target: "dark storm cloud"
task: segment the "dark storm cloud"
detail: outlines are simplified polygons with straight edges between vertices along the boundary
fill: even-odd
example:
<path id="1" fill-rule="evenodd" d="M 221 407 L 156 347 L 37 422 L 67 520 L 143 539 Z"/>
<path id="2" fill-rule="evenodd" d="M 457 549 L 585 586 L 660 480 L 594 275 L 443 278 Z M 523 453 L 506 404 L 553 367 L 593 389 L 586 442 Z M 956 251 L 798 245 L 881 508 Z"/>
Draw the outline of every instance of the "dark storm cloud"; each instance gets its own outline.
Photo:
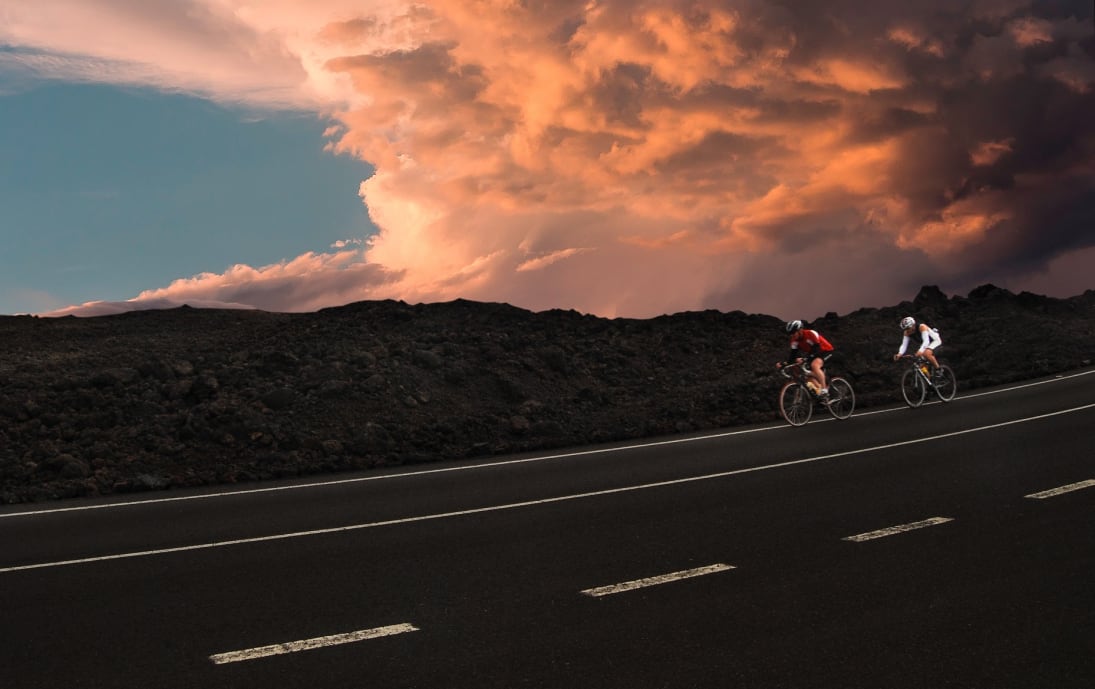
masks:
<path id="1" fill-rule="evenodd" d="M 368 160 L 376 172 L 359 190 L 380 233 L 369 239 L 360 260 L 384 268 L 371 293 L 419 301 L 469 296 L 536 307 L 571 307 L 607 315 L 642 315 L 698 306 L 778 310 L 774 303 L 806 300 L 822 312 L 904 297 L 924 283 L 960 291 L 984 282 L 1051 285 L 1053 268 L 1078 275 L 1076 256 L 1090 256 L 1095 165 L 1095 31 L 1090 0 L 561 0 L 388 0 L 373 3 L 315 0 L 276 21 L 270 16 L 257 23 L 284 31 L 288 54 L 301 54 L 316 93 L 353 93 L 336 103 L 330 148 Z M 324 296 L 287 289 L 277 269 L 262 269 L 251 279 L 245 298 L 262 304 L 265 281 L 272 301 L 319 300 Z M 226 276 L 206 275 L 192 281 L 216 286 L 209 298 L 237 296 Z M 354 281 L 356 274 L 327 272 L 302 279 Z M 309 14 L 312 33 L 294 29 Z"/>

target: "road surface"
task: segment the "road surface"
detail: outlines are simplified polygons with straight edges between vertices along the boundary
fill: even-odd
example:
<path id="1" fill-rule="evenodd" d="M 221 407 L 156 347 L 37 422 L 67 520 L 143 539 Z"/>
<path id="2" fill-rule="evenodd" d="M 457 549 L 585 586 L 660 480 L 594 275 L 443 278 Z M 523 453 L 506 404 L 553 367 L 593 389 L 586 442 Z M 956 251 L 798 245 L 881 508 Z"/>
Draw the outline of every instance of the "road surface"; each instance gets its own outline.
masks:
<path id="1" fill-rule="evenodd" d="M 911 687 L 1091 689 L 1095 684 L 1095 369 L 1025 384 L 963 393 L 950 404 L 866 410 L 841 423 L 820 416 L 802 429 L 776 423 L 656 440 L 247 487 L 0 508 L 0 685 L 13 689 L 100 687 L 471 688 Z"/>

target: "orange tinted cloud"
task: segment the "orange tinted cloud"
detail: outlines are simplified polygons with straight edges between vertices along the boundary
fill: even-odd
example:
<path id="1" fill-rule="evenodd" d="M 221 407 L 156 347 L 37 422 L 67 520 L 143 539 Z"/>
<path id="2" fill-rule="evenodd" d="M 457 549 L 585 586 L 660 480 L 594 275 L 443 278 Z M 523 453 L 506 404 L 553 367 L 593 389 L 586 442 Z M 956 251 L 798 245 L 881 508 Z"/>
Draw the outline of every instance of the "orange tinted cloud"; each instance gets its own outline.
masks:
<path id="1" fill-rule="evenodd" d="M 1002 141 L 988 141 L 978 144 L 970 153 L 970 159 L 975 166 L 988 166 L 997 162 L 1000 158 L 1013 150 L 1014 139 L 1007 139 Z"/>
<path id="2" fill-rule="evenodd" d="M 1011 23 L 1008 28 L 1015 42 L 1022 47 L 1028 47 L 1044 43 L 1051 43 L 1053 39 L 1051 23 L 1044 19 L 1029 17 L 1022 17 Z"/>
<path id="3" fill-rule="evenodd" d="M 887 37 L 894 42 L 904 46 L 908 49 L 921 51 L 941 59 L 945 54 L 944 44 L 939 38 L 928 36 L 920 27 L 912 26 L 895 26 L 887 32 Z"/>
<path id="4" fill-rule="evenodd" d="M 29 3 L 17 2 L 16 29 L 0 29 L 0 38 L 134 65 L 221 98 L 247 97 L 235 82 L 251 80 L 288 101 L 315 103 L 338 124 L 328 131 L 330 150 L 360 157 L 377 168 L 360 192 L 379 231 L 359 252 L 310 255 L 280 265 L 196 276 L 148 292 L 140 298 L 208 297 L 297 311 L 355 298 L 390 297 L 426 301 L 462 297 L 506 301 L 530 308 L 568 307 L 609 315 L 646 316 L 684 308 L 775 305 L 765 273 L 837 262 L 859 278 L 859 293 L 812 290 L 784 284 L 781 300 L 823 311 L 901 299 L 926 282 L 965 288 L 988 278 L 1005 285 L 1017 268 L 1036 270 L 1055 257 L 1091 245 L 1093 127 L 1091 3 L 1063 2 L 1043 13 L 1032 2 L 982 0 L 956 13 L 948 2 L 803 2 L 787 7 L 759 0 L 562 0 L 545 4 L 503 0 L 341 1 L 245 3 L 226 0 L 191 3 L 201 11 L 177 27 L 153 10 L 103 0 L 115 37 L 150 34 L 124 55 L 29 19 Z M 188 66 L 206 44 L 231 55 L 229 71 Z M 1049 236 L 1039 230 L 1049 212 L 1064 229 Z M 68 4 L 46 0 L 55 22 Z M 107 20 L 80 14 L 92 27 Z"/>
<path id="5" fill-rule="evenodd" d="M 359 251 L 340 251 L 329 254 L 306 253 L 291 260 L 256 268 L 245 265 L 234 265 L 222 273 L 205 273 L 171 282 L 168 286 L 144 291 L 134 298 L 123 302 L 90 302 L 49 312 L 49 316 L 76 315 L 101 315 L 139 308 L 164 308 L 185 304 L 222 308 L 253 308 L 283 312 L 301 312 L 312 311 L 332 305 L 367 299 L 383 298 L 385 287 L 399 278 L 378 266 L 361 261 Z"/>

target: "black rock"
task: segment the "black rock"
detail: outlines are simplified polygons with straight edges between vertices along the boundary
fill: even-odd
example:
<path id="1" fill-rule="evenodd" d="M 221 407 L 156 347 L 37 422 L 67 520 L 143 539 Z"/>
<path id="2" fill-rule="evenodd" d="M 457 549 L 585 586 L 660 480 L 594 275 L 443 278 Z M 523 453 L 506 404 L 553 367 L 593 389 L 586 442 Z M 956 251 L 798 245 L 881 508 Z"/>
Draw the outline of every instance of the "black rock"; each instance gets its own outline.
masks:
<path id="1" fill-rule="evenodd" d="M 508 305 L 461 301 L 415 305 L 392 301 L 361 302 L 308 314 L 185 308 L 89 318 L 0 317 L 0 501 L 19 502 L 119 491 L 153 490 L 457 459 L 718 428 L 777 420 L 775 363 L 787 354 L 783 321 L 770 316 L 708 310 L 641 319 L 607 319 L 559 309 L 535 313 Z M 1095 290 L 1064 300 L 984 286 L 965 296 L 947 297 L 937 286 L 924 286 L 913 299 L 892 307 L 826 314 L 811 323 L 838 347 L 829 369 L 853 380 L 860 407 L 898 402 L 901 367 L 891 361 L 901 339 L 899 318 L 910 314 L 940 328 L 945 342 L 938 355 L 956 370 L 963 390 L 1032 378 L 1090 365 L 1095 345 Z"/>

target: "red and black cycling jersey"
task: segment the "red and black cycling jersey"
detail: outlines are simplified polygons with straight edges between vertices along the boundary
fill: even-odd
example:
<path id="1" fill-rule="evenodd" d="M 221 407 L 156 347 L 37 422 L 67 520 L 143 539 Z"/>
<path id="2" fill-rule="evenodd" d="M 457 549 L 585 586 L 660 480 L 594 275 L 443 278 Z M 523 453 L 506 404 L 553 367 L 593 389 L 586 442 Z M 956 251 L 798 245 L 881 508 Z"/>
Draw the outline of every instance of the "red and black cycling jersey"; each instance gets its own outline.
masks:
<path id="1" fill-rule="evenodd" d="M 790 350 L 788 361 L 793 361 L 800 356 L 805 357 L 819 356 L 824 353 L 832 352 L 834 348 L 830 342 L 815 330 L 802 328 L 791 335 Z"/>

